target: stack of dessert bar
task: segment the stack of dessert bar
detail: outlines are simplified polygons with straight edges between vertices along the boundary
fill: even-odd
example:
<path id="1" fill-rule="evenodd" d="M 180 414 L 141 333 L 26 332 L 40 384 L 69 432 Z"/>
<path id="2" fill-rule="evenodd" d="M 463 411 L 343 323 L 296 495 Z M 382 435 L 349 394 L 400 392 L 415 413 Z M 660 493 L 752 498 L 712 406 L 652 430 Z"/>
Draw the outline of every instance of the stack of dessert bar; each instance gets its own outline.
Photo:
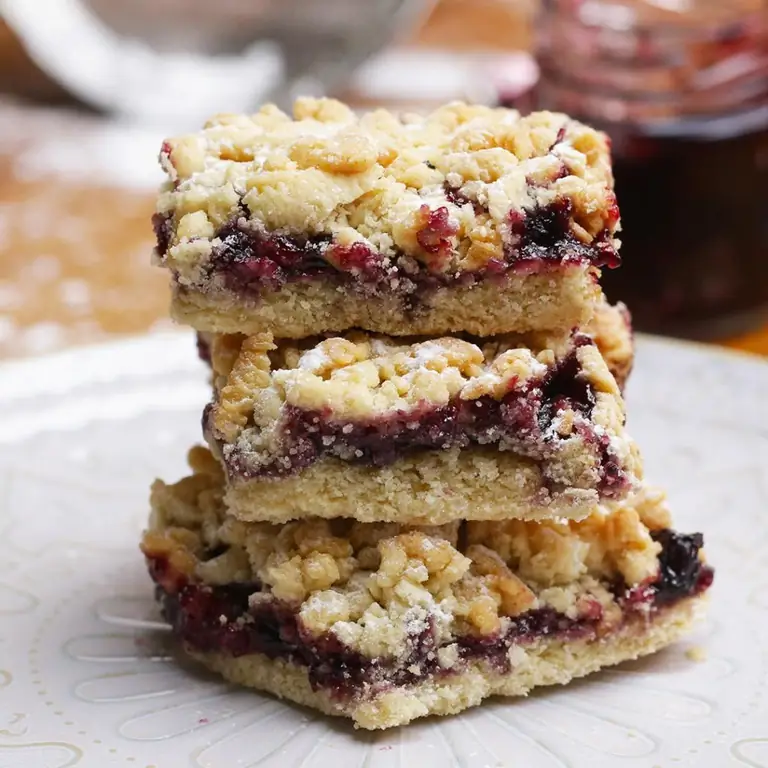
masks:
<path id="1" fill-rule="evenodd" d="M 213 396 L 201 419 L 208 448 L 194 447 L 188 456 L 193 474 L 173 484 L 154 483 L 150 524 L 141 544 L 165 615 L 187 653 L 228 679 L 352 720 L 362 728 L 389 728 L 429 714 L 454 714 L 492 695 L 518 695 L 656 651 L 688 629 L 714 574 L 701 557 L 702 536 L 674 532 L 662 493 L 643 485 L 639 452 L 626 430 L 622 390 L 634 358 L 627 310 L 606 304 L 598 284 L 600 268 L 618 266 L 618 217 L 607 137 L 563 115 L 450 104 L 425 117 L 376 111 L 358 116 L 336 100 L 300 99 L 291 118 L 271 105 L 250 116 L 220 115 L 198 133 L 165 142 L 160 157 L 168 178 L 161 191 L 156 215 L 157 261 L 172 273 L 173 317 L 197 330 L 200 356 L 210 364 Z"/>

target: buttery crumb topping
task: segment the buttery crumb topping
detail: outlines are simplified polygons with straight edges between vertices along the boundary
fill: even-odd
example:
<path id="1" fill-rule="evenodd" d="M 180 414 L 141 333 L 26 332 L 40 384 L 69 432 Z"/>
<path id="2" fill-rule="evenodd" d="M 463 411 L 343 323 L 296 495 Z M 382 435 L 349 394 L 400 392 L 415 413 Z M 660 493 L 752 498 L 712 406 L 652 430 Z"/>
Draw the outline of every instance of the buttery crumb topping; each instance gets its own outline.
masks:
<path id="1" fill-rule="evenodd" d="M 612 241 L 619 224 L 606 136 L 562 114 L 539 112 L 523 117 L 513 110 L 453 103 L 424 116 L 375 111 L 358 116 L 337 100 L 302 98 L 295 103 L 293 118 L 269 104 L 253 115 L 218 115 L 199 132 L 166 140 L 159 158 L 168 178 L 158 198 L 157 214 L 170 220 L 168 241 L 159 258 L 174 270 L 181 284 L 192 285 L 202 282 L 223 227 L 236 221 L 243 230 L 325 238 L 328 245 L 317 254 L 338 269 L 345 269 L 338 249 L 360 244 L 385 258 L 404 257 L 417 266 L 445 274 L 482 269 L 516 242 L 514 224 L 522 214 L 563 202 L 569 221 L 570 236 L 585 245 L 600 237 Z"/>
<path id="2" fill-rule="evenodd" d="M 514 389 L 524 390 L 529 380 L 542 378 L 568 349 L 568 342 L 560 339 L 555 349 L 517 346 L 518 341 L 512 336 L 479 345 L 453 337 L 417 342 L 357 333 L 313 342 L 273 341 L 270 336 L 236 337 L 211 336 L 213 373 L 220 386 L 214 409 L 214 423 L 217 433 L 232 441 L 250 416 L 258 427 L 266 427 L 277 419 L 285 406 L 322 411 L 335 420 L 370 418 L 390 412 L 407 412 L 426 405 L 440 407 L 456 397 L 469 401 L 489 396 L 498 400 Z M 604 428 L 617 429 L 623 425 L 624 413 L 619 389 L 597 348 L 589 343 L 574 350 L 580 367 L 578 375 L 594 387 L 598 400 L 596 411 L 605 416 Z M 239 354 L 233 351 L 240 344 Z"/>

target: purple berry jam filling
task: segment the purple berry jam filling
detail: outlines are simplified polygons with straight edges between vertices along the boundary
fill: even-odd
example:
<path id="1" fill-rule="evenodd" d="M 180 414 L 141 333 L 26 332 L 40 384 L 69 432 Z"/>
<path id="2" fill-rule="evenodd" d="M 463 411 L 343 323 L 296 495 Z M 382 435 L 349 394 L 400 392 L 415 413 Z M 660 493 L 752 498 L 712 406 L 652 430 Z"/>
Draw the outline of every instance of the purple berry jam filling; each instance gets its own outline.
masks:
<path id="1" fill-rule="evenodd" d="M 211 260 L 211 272 L 224 275 L 229 288 L 236 290 L 259 289 L 263 287 L 275 289 L 290 281 L 316 277 L 332 268 L 323 257 L 331 241 L 326 237 L 303 239 L 277 234 L 266 234 L 243 226 L 243 219 L 239 219 L 224 226 L 216 235 L 221 242 L 216 248 Z"/>
<path id="2" fill-rule="evenodd" d="M 629 589 L 620 584 L 613 589 L 623 608 L 629 609 L 650 604 L 654 607 L 662 607 L 673 604 L 681 599 L 701 594 L 709 589 L 714 579 L 714 569 L 699 559 L 699 554 L 704 542 L 702 533 L 684 534 L 668 529 L 651 532 L 651 537 L 663 547 L 659 555 L 659 576 L 654 582 L 635 586 Z"/>
<path id="3" fill-rule="evenodd" d="M 365 686 L 374 690 L 414 684 L 432 675 L 451 673 L 440 668 L 437 659 L 437 640 L 433 626 L 422 627 L 408 639 L 406 655 L 399 659 L 369 658 L 346 646 L 331 635 L 316 636 L 305 630 L 292 607 L 275 600 L 265 600 L 251 607 L 248 598 L 261 590 L 258 583 L 212 587 L 188 582 L 184 577 L 172 573 L 167 559 L 149 557 L 149 568 L 164 615 L 178 637 L 196 651 L 225 653 L 236 657 L 254 653 L 263 654 L 271 659 L 285 659 L 306 667 L 314 690 L 321 688 L 342 699 L 353 696 Z M 638 612 L 657 609 L 706 591 L 713 582 L 713 570 L 699 561 L 698 553 L 703 543 L 701 534 L 685 535 L 669 530 L 654 532 L 654 538 L 662 544 L 659 575 L 655 582 L 627 589 L 623 584 L 616 584 L 615 593 L 627 619 Z M 512 645 L 531 643 L 543 637 L 568 640 L 594 636 L 602 617 L 602 606 L 595 600 L 595 608 L 574 619 L 551 608 L 534 609 L 514 618 L 504 634 L 485 637 L 470 635 L 456 638 L 461 659 L 483 659 L 502 673 L 510 669 L 508 651 Z"/>
<path id="4" fill-rule="evenodd" d="M 483 269 L 463 272 L 443 271 L 451 252 L 451 238 L 456 232 L 446 206 L 431 210 L 425 205 L 423 211 L 424 225 L 415 235 L 422 249 L 431 256 L 427 266 L 401 253 L 389 258 L 361 243 L 344 246 L 332 242 L 328 235 L 303 237 L 260 231 L 247 222 L 248 212 L 222 227 L 215 235 L 219 242 L 211 257 L 209 276 L 220 275 L 229 291 L 257 295 L 263 288 L 274 290 L 289 282 L 331 278 L 339 284 L 371 295 L 378 292 L 399 295 L 411 306 L 419 296 L 443 285 L 475 283 L 485 278 L 497 278 L 508 272 L 524 274 L 538 272 L 565 264 L 589 264 L 614 268 L 621 262 L 607 230 L 597 236 L 591 244 L 583 244 L 572 234 L 570 224 L 573 206 L 570 201 L 562 200 L 528 211 L 512 211 L 509 216 L 510 237 L 504 249 L 504 259 L 491 259 Z M 172 220 L 159 214 L 154 219 L 158 253 L 164 257 L 171 241 Z M 448 198 L 457 203 L 472 202 L 453 189 Z"/>
<path id="5" fill-rule="evenodd" d="M 713 569 L 700 561 L 698 555 L 704 544 L 703 534 L 681 534 L 669 529 L 652 532 L 653 539 L 662 545 L 662 550 L 659 556 L 660 568 L 660 579 L 654 584 L 655 592 L 654 600 L 657 605 L 670 604 L 690 594 L 703 592 L 711 586 L 714 576 Z"/>
<path id="6" fill-rule="evenodd" d="M 598 489 L 605 498 L 621 497 L 632 482 L 611 450 L 608 435 L 598 435 L 589 420 L 595 403 L 594 389 L 583 374 L 576 354 L 576 348 L 593 343 L 588 336 L 574 335 L 574 349 L 540 378 L 528 381 L 524 387 L 510 390 L 500 401 L 488 395 L 471 401 L 455 397 L 444 406 L 436 407 L 430 405 L 366 420 L 350 421 L 334 420 L 331 412 L 287 407 L 282 421 L 280 450 L 268 463 L 254 464 L 245 453 L 235 448 L 224 452 L 230 475 L 249 479 L 281 477 L 306 468 L 324 456 L 334 456 L 350 462 L 381 467 L 390 465 L 404 455 L 426 450 L 466 448 L 472 445 L 494 445 L 543 463 L 542 472 L 548 483 L 546 462 L 557 455 L 563 440 L 556 430 L 555 418 L 564 410 L 572 409 L 586 421 L 576 422 L 575 431 L 596 454 L 600 475 Z"/>
<path id="7" fill-rule="evenodd" d="M 530 212 L 522 211 L 511 211 L 509 217 L 514 245 L 506 249 L 514 254 L 512 259 L 507 258 L 513 269 L 535 271 L 538 265 L 548 263 L 592 262 L 595 266 L 613 268 L 620 266 L 620 258 L 607 233 L 603 232 L 588 246 L 583 244 L 570 233 L 570 222 L 573 211 L 573 203 L 569 200 L 560 200 Z"/>
<path id="8" fill-rule="evenodd" d="M 173 230 L 173 220 L 170 216 L 158 213 L 152 215 L 152 224 L 156 240 L 158 253 L 164 257 L 170 246 L 172 240 Z"/>

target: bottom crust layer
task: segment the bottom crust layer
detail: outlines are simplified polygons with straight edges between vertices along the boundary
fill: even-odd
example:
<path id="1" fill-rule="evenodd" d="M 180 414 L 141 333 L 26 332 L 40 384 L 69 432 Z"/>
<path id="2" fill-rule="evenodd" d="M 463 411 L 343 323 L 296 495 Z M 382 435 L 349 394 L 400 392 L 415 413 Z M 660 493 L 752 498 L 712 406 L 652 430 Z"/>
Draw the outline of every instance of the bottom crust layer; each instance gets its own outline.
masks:
<path id="1" fill-rule="evenodd" d="M 511 453 L 480 447 L 470 450 L 444 450 L 400 458 L 393 466 L 381 468 L 351 464 L 335 458 L 325 458 L 296 475 L 276 480 L 231 482 L 226 495 L 226 503 L 233 516 L 244 521 L 267 520 L 276 524 L 309 517 L 325 518 L 351 518 L 363 523 L 388 522 L 415 525 L 440 525 L 458 520 L 490 521 L 516 519 L 538 521 L 556 517 L 579 520 L 588 515 L 601 500 L 595 489 L 570 487 L 550 491 L 537 462 Z M 586 460 L 581 468 L 587 476 L 589 468 Z"/>
<path id="2" fill-rule="evenodd" d="M 281 659 L 272 660 L 261 654 L 251 654 L 239 657 L 213 652 L 204 653 L 188 649 L 189 655 L 231 682 L 261 690 L 331 715 L 352 718 L 356 727 L 372 730 L 398 726 L 427 715 L 451 715 L 477 705 L 490 696 L 524 696 L 536 687 L 566 683 L 606 667 L 654 653 L 679 639 L 701 614 L 705 597 L 686 598 L 647 617 L 637 616 L 613 633 L 601 638 L 540 640 L 535 643 L 512 647 L 512 669 L 501 673 L 486 662 L 474 661 L 466 664 L 460 671 L 450 672 L 407 687 L 394 687 L 369 698 L 363 696 L 349 700 L 337 700 L 328 691 L 312 689 L 306 668 Z"/>
<path id="3" fill-rule="evenodd" d="M 301 338 L 329 332 L 340 332 L 354 328 L 395 336 L 410 335 L 436 336 L 461 332 L 485 336 L 545 329 L 578 327 L 587 322 L 600 295 L 595 269 L 586 265 L 574 265 L 529 275 L 510 273 L 501 281 L 490 279 L 471 284 L 437 288 L 421 295 L 418 305 L 400 295 L 386 294 L 367 295 L 347 288 L 333 280 L 321 279 L 289 283 L 276 290 L 264 289 L 251 298 L 220 288 L 209 287 L 205 290 L 184 289 L 174 285 L 171 313 L 175 320 L 201 331 L 253 334 L 269 332 L 280 338 Z"/>

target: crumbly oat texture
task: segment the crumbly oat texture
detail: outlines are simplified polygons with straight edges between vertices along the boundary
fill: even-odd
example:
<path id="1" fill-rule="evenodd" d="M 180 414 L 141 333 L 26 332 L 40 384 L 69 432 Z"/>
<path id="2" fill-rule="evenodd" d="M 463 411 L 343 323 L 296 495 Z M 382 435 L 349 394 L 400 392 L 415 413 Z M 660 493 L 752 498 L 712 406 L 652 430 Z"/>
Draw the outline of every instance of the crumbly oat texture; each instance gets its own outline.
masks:
<path id="1" fill-rule="evenodd" d="M 397 335 L 466 332 L 480 334 L 573 327 L 586 321 L 598 292 L 595 267 L 617 263 L 619 219 L 606 136 L 561 114 L 542 112 L 522 117 L 516 111 L 453 103 L 425 116 L 390 114 L 382 109 L 359 116 L 334 100 L 299 99 L 292 119 L 270 105 L 252 116 L 219 115 L 200 132 L 166 141 L 160 157 L 168 177 L 157 204 L 158 262 L 172 270 L 175 282 L 173 315 L 202 331 L 268 333 L 293 338 L 356 327 Z"/>
<path id="2" fill-rule="evenodd" d="M 375 730 L 401 726 L 421 717 L 452 715 L 480 704 L 484 699 L 494 696 L 525 696 L 536 688 L 553 685 L 564 685 L 575 679 L 589 675 L 601 669 L 655 653 L 686 635 L 703 613 L 705 598 L 695 597 L 665 609 L 648 621 L 638 620 L 603 638 L 571 641 L 544 640 L 519 652 L 515 665 L 510 671 L 500 672 L 482 661 L 473 662 L 460 672 L 441 678 L 432 678 L 415 686 L 395 687 L 371 700 L 339 701 L 322 689 L 313 689 L 305 669 L 279 659 L 272 660 L 258 653 L 237 658 L 214 652 L 204 653 L 187 648 L 190 656 L 233 683 L 261 690 L 330 715 L 351 718 L 357 728 Z"/>
<path id="3" fill-rule="evenodd" d="M 398 117 L 381 109 L 358 117 L 344 105 L 332 100 L 298 99 L 293 119 L 269 105 L 253 116 L 221 115 L 212 119 L 201 132 L 166 141 L 160 158 L 169 178 L 158 199 L 158 212 L 175 217 L 166 262 L 176 270 L 183 284 L 194 284 L 213 245 L 216 230 L 240 215 L 269 231 L 332 235 L 348 244 L 363 241 L 385 256 L 401 251 L 417 260 L 436 261 L 436 254 L 417 239 L 425 204 L 431 209 L 445 207 L 455 222 L 448 262 L 440 271 L 477 270 L 502 253 L 503 228 L 508 224 L 510 211 L 541 208 L 564 197 L 572 202 L 573 231 L 583 243 L 617 226 L 609 151 L 606 136 L 561 114 L 542 112 L 523 117 L 513 110 L 452 103 L 424 117 L 413 115 Z M 484 213 L 475 212 L 472 201 L 484 206 Z"/>
<path id="4" fill-rule="evenodd" d="M 537 347 L 518 346 L 520 337 L 501 337 L 478 344 L 452 337 L 412 342 L 357 332 L 344 337 L 276 343 L 267 335 L 246 337 L 214 336 L 209 340 L 217 395 L 206 419 L 208 439 L 228 471 L 230 508 L 241 519 L 281 522 L 302 517 L 353 517 L 361 521 L 446 522 L 457 519 L 496 520 L 512 516 L 528 519 L 584 517 L 601 498 L 622 498 L 643 473 L 636 447 L 624 430 L 624 406 L 619 389 L 597 347 L 586 337 L 534 335 Z M 605 472 L 618 479 L 609 486 Z"/>
<path id="5" fill-rule="evenodd" d="M 671 642 L 686 629 L 698 601 L 684 596 L 659 608 L 624 601 L 615 584 L 640 597 L 660 576 L 661 547 L 653 533 L 671 525 L 663 494 L 647 488 L 625 504 L 599 508 L 584 521 L 533 523 L 517 521 L 410 526 L 310 519 L 284 525 L 244 523 L 229 516 L 223 499 L 223 474 L 207 450 L 195 448 L 189 458 L 196 473 L 171 485 L 156 481 L 151 494 L 152 516 L 141 546 L 150 563 L 163 563 L 153 576 L 165 594 L 189 594 L 189 584 L 209 595 L 241 585 L 252 592 L 248 601 L 256 623 L 291 614 L 307 648 L 344 650 L 349 659 L 386 659 L 395 663 L 369 682 L 357 682 L 352 696 L 331 696 L 299 663 L 267 658 L 242 646 L 235 655 L 189 643 L 189 653 L 231 680 L 274 693 L 332 714 L 348 716 L 363 728 L 387 728 L 430 714 L 451 714 L 493 695 L 524 695 L 534 686 L 562 683 L 606 665 L 649 653 Z M 221 615 L 213 605 L 214 624 L 229 638 L 247 623 Z M 493 649 L 495 640 L 511 633 L 519 638 L 492 657 L 465 653 L 469 649 Z M 397 684 L 387 684 L 387 669 L 401 665 L 411 676 Z M 428 637 L 433 651 L 414 656 L 418 637 Z M 567 641 L 554 630 L 565 621 L 573 623 Z M 549 622 L 536 638 L 530 634 L 541 620 Z"/>
<path id="6" fill-rule="evenodd" d="M 548 340 L 551 346 L 536 349 L 516 344 L 516 338 L 499 337 L 476 343 L 453 337 L 414 341 L 352 332 L 343 337 L 277 343 L 267 335 L 241 338 L 238 356 L 224 359 L 216 352 L 220 344 L 231 350 L 238 341 L 214 336 L 211 345 L 215 379 L 224 382 L 215 401 L 212 417 L 214 433 L 230 440 L 239 438 L 248 420 L 264 427 L 277 419 L 285 406 L 324 412 L 334 419 L 369 419 L 394 413 L 412 413 L 415 419 L 421 409 L 445 406 L 454 397 L 470 402 L 487 396 L 497 400 L 516 390 L 524 392 L 548 374 L 572 350 L 578 369 L 572 374 L 595 388 L 595 397 L 619 398 L 618 388 L 595 344 L 588 343 L 574 348 L 568 336 Z M 621 403 L 604 404 L 606 421 L 598 422 L 607 429 L 620 428 L 624 415 Z"/>

